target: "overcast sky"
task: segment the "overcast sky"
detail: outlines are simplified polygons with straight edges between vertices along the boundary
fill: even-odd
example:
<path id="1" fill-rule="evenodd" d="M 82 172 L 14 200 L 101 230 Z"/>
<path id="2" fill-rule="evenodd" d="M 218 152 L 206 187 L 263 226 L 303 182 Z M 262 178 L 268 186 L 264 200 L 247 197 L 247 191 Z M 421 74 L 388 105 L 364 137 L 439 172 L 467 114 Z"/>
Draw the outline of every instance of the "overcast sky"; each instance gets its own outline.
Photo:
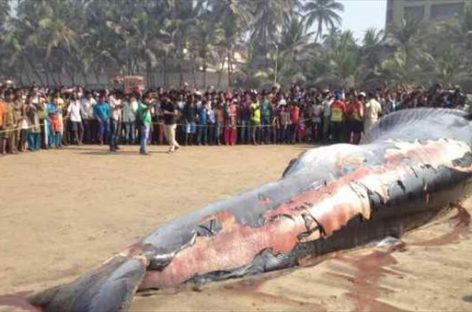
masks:
<path id="1" fill-rule="evenodd" d="M 363 37 L 365 30 L 371 27 L 382 29 L 385 27 L 386 9 L 386 0 L 336 0 L 344 5 L 345 9 L 342 15 L 343 20 L 342 29 L 345 30 L 352 30 L 358 39 Z"/>

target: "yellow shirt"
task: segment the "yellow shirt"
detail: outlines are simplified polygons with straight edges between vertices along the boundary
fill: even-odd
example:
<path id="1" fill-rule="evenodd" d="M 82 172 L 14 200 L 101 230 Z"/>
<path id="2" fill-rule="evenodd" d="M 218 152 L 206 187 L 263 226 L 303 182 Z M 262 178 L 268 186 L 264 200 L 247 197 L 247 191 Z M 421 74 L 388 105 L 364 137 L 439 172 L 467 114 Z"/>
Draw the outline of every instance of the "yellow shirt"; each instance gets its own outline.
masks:
<path id="1" fill-rule="evenodd" d="M 365 116 L 366 120 L 367 120 L 373 124 L 374 123 L 378 120 L 379 115 L 381 114 L 382 110 L 380 103 L 374 99 L 372 99 L 366 103 Z"/>
<path id="2" fill-rule="evenodd" d="M 64 100 L 64 98 L 63 100 L 60 96 L 58 99 L 57 97 L 57 103 L 58 107 L 61 112 L 64 110 L 66 104 Z"/>
<path id="3" fill-rule="evenodd" d="M 261 111 L 260 107 L 259 102 L 253 102 L 250 107 L 251 111 L 251 121 L 260 123 L 261 119 Z"/>

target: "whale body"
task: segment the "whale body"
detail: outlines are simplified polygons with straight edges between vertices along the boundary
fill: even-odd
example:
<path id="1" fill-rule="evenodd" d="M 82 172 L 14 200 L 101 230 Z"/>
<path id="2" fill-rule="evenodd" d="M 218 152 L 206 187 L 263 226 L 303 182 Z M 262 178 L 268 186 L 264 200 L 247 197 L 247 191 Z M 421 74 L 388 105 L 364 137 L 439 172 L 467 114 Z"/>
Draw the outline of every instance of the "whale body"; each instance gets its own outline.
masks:
<path id="1" fill-rule="evenodd" d="M 245 276 L 296 266 L 306 257 L 314 257 L 335 251 L 355 247 L 387 236 L 400 237 L 404 233 L 429 222 L 450 205 L 458 202 L 469 193 L 472 173 L 472 129 L 469 116 L 462 111 L 441 109 L 411 109 L 390 114 L 380 120 L 364 137 L 360 145 L 338 144 L 308 150 L 290 163 L 280 180 L 266 184 L 213 204 L 163 225 L 146 237 L 91 271 L 80 276 L 73 282 L 40 292 L 30 297 L 29 302 L 38 309 L 46 311 L 127 311 L 135 293 L 142 290 L 168 288 L 191 282 L 201 283 Z"/>

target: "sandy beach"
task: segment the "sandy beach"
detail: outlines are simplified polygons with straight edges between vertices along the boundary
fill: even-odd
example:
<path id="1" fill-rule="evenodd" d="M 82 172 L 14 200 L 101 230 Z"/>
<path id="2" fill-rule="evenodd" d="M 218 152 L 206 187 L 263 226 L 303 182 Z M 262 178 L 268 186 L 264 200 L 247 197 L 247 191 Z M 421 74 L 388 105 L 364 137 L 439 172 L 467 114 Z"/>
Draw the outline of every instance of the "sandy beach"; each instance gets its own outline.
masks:
<path id="1" fill-rule="evenodd" d="M 279 178 L 289 161 L 305 150 L 307 146 L 287 146 L 185 147 L 174 155 L 165 154 L 166 147 L 151 147 L 151 156 L 140 156 L 137 152 L 138 147 L 124 147 L 118 154 L 110 154 L 105 147 L 83 146 L 0 158 L 0 280 L 0 306 L 9 300 L 7 294 L 44 289 L 71 280 L 125 248 L 163 223 L 177 216 L 199 208 L 210 202 L 229 197 L 236 193 Z M 392 252 L 374 245 L 329 256 L 320 263 L 308 262 L 304 267 L 244 279 L 206 285 L 197 289 L 191 286 L 136 296 L 132 306 L 133 311 L 414 311 L 464 311 L 472 309 L 472 241 L 469 236 L 469 229 L 462 218 L 456 216 L 460 211 L 453 209 L 446 215 L 426 226 L 410 233 L 403 238 L 404 243 Z M 472 211 L 472 201 L 468 200 L 464 204 L 468 211 Z"/>

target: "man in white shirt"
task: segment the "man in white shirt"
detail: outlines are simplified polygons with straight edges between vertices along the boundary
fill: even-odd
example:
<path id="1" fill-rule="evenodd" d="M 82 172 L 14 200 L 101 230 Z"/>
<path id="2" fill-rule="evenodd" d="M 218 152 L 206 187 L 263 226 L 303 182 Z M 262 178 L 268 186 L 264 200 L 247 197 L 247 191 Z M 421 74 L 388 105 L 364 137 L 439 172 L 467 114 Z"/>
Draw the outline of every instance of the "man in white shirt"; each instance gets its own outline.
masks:
<path id="1" fill-rule="evenodd" d="M 130 95 L 132 96 L 127 96 L 123 99 L 122 104 L 123 105 L 122 112 L 122 122 L 125 132 L 124 140 L 125 144 L 133 144 L 137 142 L 135 142 L 136 136 L 135 137 L 136 129 L 136 119 L 138 106 L 139 106 L 136 95 Z"/>
<path id="2" fill-rule="evenodd" d="M 118 91 L 109 97 L 109 102 L 111 111 L 110 118 L 110 140 L 109 144 L 110 148 L 110 151 L 115 152 L 119 149 L 118 145 L 119 137 L 122 115 L 122 93 Z"/>
<path id="3" fill-rule="evenodd" d="M 96 106 L 96 101 L 91 92 L 89 92 L 81 99 L 81 110 L 84 127 L 85 141 L 87 143 L 95 143 L 97 131 L 97 121 L 94 117 L 93 111 L 95 104 Z"/>
<path id="4" fill-rule="evenodd" d="M 328 142 L 330 133 L 330 128 L 331 110 L 331 106 L 333 102 L 334 102 L 329 90 L 324 90 L 323 93 L 322 107 L 323 111 L 323 140 L 324 142 Z"/>
<path id="5" fill-rule="evenodd" d="M 314 141 L 317 142 L 321 140 L 322 132 L 321 126 L 322 124 L 322 118 L 323 108 L 322 103 L 319 102 L 315 100 L 315 102 L 311 107 L 312 110 L 311 113 L 313 125 L 314 135 Z"/>
<path id="6" fill-rule="evenodd" d="M 369 93 L 369 96 L 370 100 L 366 103 L 365 108 L 364 132 L 367 132 L 379 118 L 379 117 L 382 113 L 382 109 L 381 105 L 378 101 L 378 96 L 373 93 Z"/>
<path id="7" fill-rule="evenodd" d="M 72 130 L 74 134 L 75 142 L 79 145 L 83 144 L 82 143 L 84 131 L 81 114 L 82 114 L 82 106 L 77 93 L 73 93 L 71 100 L 67 109 L 67 117 L 71 120 Z"/>

